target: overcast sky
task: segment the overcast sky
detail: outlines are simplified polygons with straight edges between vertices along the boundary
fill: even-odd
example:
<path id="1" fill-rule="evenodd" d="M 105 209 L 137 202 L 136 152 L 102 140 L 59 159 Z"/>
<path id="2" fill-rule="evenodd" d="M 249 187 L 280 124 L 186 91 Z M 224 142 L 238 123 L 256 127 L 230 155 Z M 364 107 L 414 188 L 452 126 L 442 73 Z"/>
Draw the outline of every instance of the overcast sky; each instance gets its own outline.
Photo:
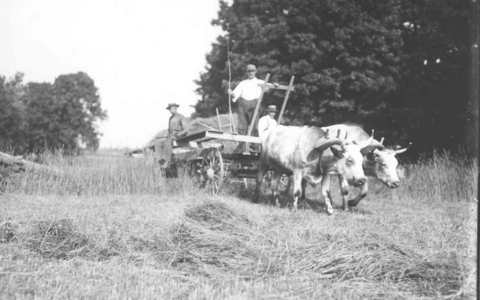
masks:
<path id="1" fill-rule="evenodd" d="M 165 108 L 170 101 L 180 103 L 179 113 L 189 116 L 194 110 L 189 106 L 195 104 L 199 98 L 194 92 L 196 86 L 193 82 L 206 67 L 205 55 L 211 50 L 211 45 L 222 30 L 209 24 L 216 17 L 219 7 L 218 0 L 137 0 L 2 0 L 0 4 L 0 75 L 12 78 L 17 71 L 25 73 L 24 82 L 52 82 L 60 75 L 83 71 L 93 79 L 101 97 L 102 107 L 107 110 L 109 119 L 99 125 L 103 134 L 100 147 L 141 147 L 161 129 L 165 129 L 170 115 Z"/>

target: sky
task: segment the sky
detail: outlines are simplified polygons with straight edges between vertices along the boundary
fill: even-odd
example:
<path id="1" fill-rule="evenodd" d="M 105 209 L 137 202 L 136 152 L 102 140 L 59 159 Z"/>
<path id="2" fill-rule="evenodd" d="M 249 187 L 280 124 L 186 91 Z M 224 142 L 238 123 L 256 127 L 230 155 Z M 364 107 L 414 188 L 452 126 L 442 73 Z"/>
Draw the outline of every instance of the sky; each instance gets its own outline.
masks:
<path id="1" fill-rule="evenodd" d="M 195 110 L 191 107 L 201 98 L 193 92 L 197 86 L 193 83 L 205 69 L 206 63 L 205 55 L 211 50 L 211 45 L 222 32 L 220 28 L 211 25 L 211 21 L 216 18 L 219 8 L 219 0 L 143 0 L 139 1 L 123 0 L 2 0 L 0 4 L 0 75 L 9 78 L 20 72 L 25 73 L 24 82 L 53 82 L 59 75 L 84 72 L 93 79 L 98 89 L 103 109 L 107 110 L 108 120 L 99 124 L 99 130 L 103 135 L 100 141 L 101 148 L 120 147 L 136 148 L 143 146 L 159 131 L 167 128 L 170 114 L 166 109 L 168 102 L 180 103 L 179 112 L 187 117 Z"/>

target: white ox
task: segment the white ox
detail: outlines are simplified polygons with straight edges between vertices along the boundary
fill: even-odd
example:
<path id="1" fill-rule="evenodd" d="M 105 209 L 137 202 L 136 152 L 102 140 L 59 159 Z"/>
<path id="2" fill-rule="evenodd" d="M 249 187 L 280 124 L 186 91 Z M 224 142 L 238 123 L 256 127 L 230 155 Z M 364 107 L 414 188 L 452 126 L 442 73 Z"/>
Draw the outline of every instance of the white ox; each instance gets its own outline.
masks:
<path id="1" fill-rule="evenodd" d="M 326 132 L 319 128 L 314 127 L 276 126 L 262 141 L 262 150 L 257 178 L 255 194 L 253 202 L 258 202 L 260 197 L 260 188 L 263 178 L 269 167 L 274 170 L 271 186 L 275 201 L 279 205 L 278 193 L 277 189 L 278 181 L 282 174 L 293 175 L 294 187 L 294 209 L 297 209 L 297 202 L 300 196 L 304 200 L 306 184 L 309 183 L 314 186 L 322 181 L 322 193 L 324 197 L 328 214 L 332 214 L 333 210 L 326 190 L 323 189 L 323 182 L 326 178 L 325 174 L 333 170 L 340 174 L 349 183 L 355 186 L 362 186 L 367 180 L 362 168 L 363 157 L 360 150 L 371 142 L 373 138 L 358 144 L 354 142 L 350 143 L 342 139 L 336 138 L 330 138 Z M 323 152 L 330 147 L 333 155 L 322 160 Z"/>
<path id="2" fill-rule="evenodd" d="M 363 161 L 363 169 L 366 176 L 376 177 L 388 187 L 392 189 L 400 186 L 400 181 L 397 174 L 398 159 L 395 156 L 406 151 L 409 147 L 398 150 L 393 150 L 385 148 L 382 143 L 373 139 L 370 145 L 362 149 Z M 324 130 L 328 130 L 331 132 L 336 132 L 340 130 L 348 135 L 348 139 L 361 143 L 374 137 L 367 134 L 359 125 L 342 124 L 338 124 L 321 128 Z M 340 186 L 343 200 L 343 209 L 348 211 L 348 207 L 354 207 L 367 195 L 368 189 L 368 181 L 360 187 L 360 193 L 353 199 L 347 201 L 349 190 L 349 185 L 342 175 L 333 173 L 331 174 L 339 175 Z M 325 179 L 325 187 L 329 193 L 330 178 Z M 333 153 L 327 149 L 324 153 L 324 157 L 333 156 Z M 330 174 L 328 177 L 334 176 Z"/>

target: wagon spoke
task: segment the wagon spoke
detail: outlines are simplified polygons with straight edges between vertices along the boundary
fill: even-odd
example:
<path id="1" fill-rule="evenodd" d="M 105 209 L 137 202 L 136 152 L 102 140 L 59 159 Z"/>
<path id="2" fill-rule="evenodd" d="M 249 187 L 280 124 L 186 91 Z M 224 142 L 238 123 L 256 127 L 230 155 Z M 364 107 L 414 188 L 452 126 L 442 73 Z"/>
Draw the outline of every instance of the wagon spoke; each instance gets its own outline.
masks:
<path id="1" fill-rule="evenodd" d="M 206 153 L 203 158 L 202 163 L 202 168 L 201 177 L 203 182 L 203 186 L 207 188 L 214 195 L 219 192 L 223 184 L 224 170 L 222 155 L 220 151 L 216 148 L 210 148 Z"/>

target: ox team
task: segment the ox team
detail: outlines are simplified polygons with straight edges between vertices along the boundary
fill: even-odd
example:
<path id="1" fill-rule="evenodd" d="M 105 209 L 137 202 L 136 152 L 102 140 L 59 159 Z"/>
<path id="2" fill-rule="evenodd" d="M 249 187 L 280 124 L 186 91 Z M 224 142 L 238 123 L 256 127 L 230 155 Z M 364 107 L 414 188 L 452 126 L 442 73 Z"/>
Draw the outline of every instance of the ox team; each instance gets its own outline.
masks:
<path id="1" fill-rule="evenodd" d="M 308 127 L 278 126 L 275 120 L 276 106 L 268 106 L 267 115 L 259 120 L 255 120 L 253 134 L 261 137 L 262 150 L 255 194 L 253 201 L 258 203 L 260 196 L 260 188 L 265 174 L 269 169 L 273 170 L 271 188 L 277 205 L 279 206 L 278 181 L 283 174 L 293 175 L 294 187 L 294 209 L 296 209 L 298 200 L 305 199 L 305 191 L 307 183 L 314 185 L 321 183 L 321 189 L 328 213 L 332 214 L 330 187 L 330 178 L 334 175 L 338 176 L 340 181 L 344 210 L 357 205 L 367 194 L 368 186 L 365 174 L 376 177 L 390 188 L 398 187 L 400 183 L 396 171 L 398 162 L 394 156 L 407 150 L 405 149 L 395 151 L 387 149 L 379 142 L 375 140 L 358 126 L 341 124 L 322 128 Z M 243 80 L 234 90 L 228 90 L 234 102 L 238 100 L 239 113 L 238 120 L 239 134 L 246 134 L 248 124 L 252 121 L 254 109 L 261 92 L 259 85 L 265 82 L 256 78 L 256 68 L 253 64 L 246 67 L 247 79 Z M 361 190 L 358 196 L 348 201 L 349 185 L 359 186 Z M 328 131 L 349 134 L 351 139 L 332 138 L 328 136 Z"/>
<path id="2" fill-rule="evenodd" d="M 397 188 L 400 184 L 396 171 L 398 162 L 395 156 L 406 151 L 409 147 L 399 150 L 391 150 L 384 147 L 382 143 L 374 139 L 359 126 L 342 124 L 319 128 L 313 127 L 279 126 L 275 120 L 275 116 L 277 112 L 276 106 L 270 105 L 267 109 L 267 114 L 259 120 L 255 119 L 252 135 L 260 137 L 262 148 L 254 198 L 253 202 L 259 202 L 260 196 L 260 189 L 264 176 L 269 169 L 273 171 L 271 187 L 276 204 L 279 205 L 278 182 L 283 174 L 293 177 L 294 188 L 293 195 L 293 208 L 297 209 L 298 200 L 304 200 L 306 187 L 308 183 L 314 186 L 320 183 L 328 215 L 333 213 L 330 190 L 330 178 L 334 175 L 339 177 L 343 201 L 343 210 L 356 206 L 367 194 L 368 188 L 366 175 L 377 178 L 390 188 Z M 246 135 L 249 124 L 252 122 L 255 108 L 261 93 L 260 85 L 265 82 L 256 78 L 256 66 L 248 65 L 246 69 L 247 78 L 239 83 L 234 90 L 229 89 L 228 93 L 233 96 L 232 102 L 238 101 L 238 134 Z M 167 107 L 172 113 L 169 124 L 169 135 L 166 141 L 157 147 L 157 158 L 164 160 L 166 165 L 172 153 L 171 144 L 173 140 L 186 134 L 188 130 L 184 117 L 176 112 L 178 105 L 173 103 Z M 359 195 L 351 201 L 347 199 L 350 184 L 361 188 Z M 234 152 L 241 152 L 245 145 L 241 142 Z M 337 133 L 337 137 L 330 137 L 329 133 Z M 274 83 L 275 88 L 279 85 Z"/>

